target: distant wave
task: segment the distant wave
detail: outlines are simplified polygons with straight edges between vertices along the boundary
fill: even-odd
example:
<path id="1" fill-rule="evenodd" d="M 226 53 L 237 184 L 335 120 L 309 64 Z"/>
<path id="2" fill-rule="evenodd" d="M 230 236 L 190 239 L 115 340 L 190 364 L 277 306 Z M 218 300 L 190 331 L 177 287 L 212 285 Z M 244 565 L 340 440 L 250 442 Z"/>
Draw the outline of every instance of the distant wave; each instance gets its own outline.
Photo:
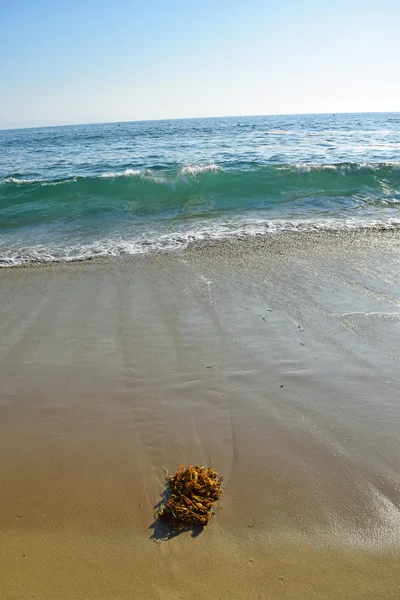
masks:
<path id="1" fill-rule="evenodd" d="M 134 192 L 136 185 L 142 192 L 144 183 L 180 187 L 196 185 L 200 193 L 204 184 L 204 193 L 223 192 L 236 194 L 238 189 L 248 197 L 253 193 L 262 193 L 266 196 L 280 194 L 296 189 L 303 193 L 345 193 L 349 191 L 367 189 L 381 191 L 383 183 L 398 194 L 400 187 L 400 162 L 370 163 L 317 164 L 308 163 L 267 165 L 257 166 L 251 163 L 248 168 L 232 169 L 223 170 L 220 166 L 214 164 L 206 165 L 188 165 L 176 170 L 145 169 L 141 170 L 128 168 L 123 171 L 105 172 L 97 176 L 86 177 L 82 176 L 73 176 L 65 179 L 43 180 L 36 178 L 24 178 L 13 175 L 0 179 L 0 199 L 5 199 L 9 193 L 11 198 L 16 187 L 26 186 L 27 193 L 43 186 L 66 184 L 74 185 L 73 193 L 79 192 L 79 188 L 87 192 L 92 185 L 94 193 L 100 191 L 102 185 L 106 191 L 110 179 L 113 185 L 117 179 L 121 188 L 112 187 L 114 195 L 129 189 Z"/>

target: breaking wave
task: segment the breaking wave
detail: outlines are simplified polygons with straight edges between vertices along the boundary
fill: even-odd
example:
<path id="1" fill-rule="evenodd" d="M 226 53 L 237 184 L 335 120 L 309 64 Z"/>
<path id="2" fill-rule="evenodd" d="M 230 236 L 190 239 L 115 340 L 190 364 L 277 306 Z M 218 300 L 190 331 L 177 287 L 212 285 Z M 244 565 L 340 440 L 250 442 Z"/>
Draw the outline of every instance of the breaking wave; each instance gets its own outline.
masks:
<path id="1" fill-rule="evenodd" d="M 300 232 L 365 228 L 398 228 L 400 224 L 400 162 L 379 163 L 301 164 L 259 166 L 252 164 L 239 169 L 224 169 L 214 164 L 185 166 L 175 170 L 126 168 L 106 171 L 98 176 L 40 180 L 13 173 L 0 182 L 0 262 L 2 266 L 19 265 L 35 262 L 79 260 L 100 256 L 120 256 L 164 249 L 176 249 L 198 240 L 209 240 L 287 232 Z"/>

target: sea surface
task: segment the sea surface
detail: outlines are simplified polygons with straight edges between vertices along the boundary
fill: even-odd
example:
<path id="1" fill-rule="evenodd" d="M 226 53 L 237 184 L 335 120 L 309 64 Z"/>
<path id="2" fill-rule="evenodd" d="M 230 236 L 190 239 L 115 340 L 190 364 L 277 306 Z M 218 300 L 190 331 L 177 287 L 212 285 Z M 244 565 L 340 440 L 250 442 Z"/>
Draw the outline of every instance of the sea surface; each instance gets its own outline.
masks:
<path id="1" fill-rule="evenodd" d="M 245 117 L 116 123 L 0 131 L 0 266 L 15 266 L 38 262 L 79 260 L 100 256 L 118 256 L 148 252 L 155 249 L 178 249 L 200 240 L 230 238 L 236 236 L 277 235 L 290 231 L 400 228 L 400 113 L 322 115 Z"/>

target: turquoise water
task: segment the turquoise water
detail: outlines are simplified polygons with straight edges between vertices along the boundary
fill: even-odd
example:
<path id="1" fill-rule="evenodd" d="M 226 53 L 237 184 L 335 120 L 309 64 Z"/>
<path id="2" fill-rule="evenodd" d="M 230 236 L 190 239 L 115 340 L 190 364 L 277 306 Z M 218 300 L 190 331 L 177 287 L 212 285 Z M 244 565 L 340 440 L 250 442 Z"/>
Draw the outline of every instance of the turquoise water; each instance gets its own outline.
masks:
<path id="1" fill-rule="evenodd" d="M 115 256 L 182 247 L 197 240 L 225 238 L 240 235 L 268 235 L 292 231 L 333 230 L 400 226 L 400 114 L 324 115 L 226 118 L 122 123 L 0 131 L 0 262 L 2 266 L 19 265 L 31 262 L 75 260 L 105 255 Z"/>

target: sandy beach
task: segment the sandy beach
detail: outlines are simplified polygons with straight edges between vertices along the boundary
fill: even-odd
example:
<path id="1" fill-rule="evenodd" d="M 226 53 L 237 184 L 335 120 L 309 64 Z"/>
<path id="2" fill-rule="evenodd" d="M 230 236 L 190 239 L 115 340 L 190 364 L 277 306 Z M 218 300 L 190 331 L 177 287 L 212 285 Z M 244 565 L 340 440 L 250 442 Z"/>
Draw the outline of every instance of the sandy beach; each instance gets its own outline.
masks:
<path id="1" fill-rule="evenodd" d="M 192 245 L 185 250 L 119 259 L 0 270 L 0 449 L 0 599 L 5 600 L 53 600 L 192 599 L 307 600 L 398 599 L 400 595 L 400 240 L 399 231 L 360 231 L 351 233 L 289 234 Z M 213 465 L 224 477 L 223 496 L 210 525 L 193 538 L 190 531 L 174 537 L 154 522 L 155 507 L 163 491 L 166 472 L 173 472 L 182 463 Z"/>

